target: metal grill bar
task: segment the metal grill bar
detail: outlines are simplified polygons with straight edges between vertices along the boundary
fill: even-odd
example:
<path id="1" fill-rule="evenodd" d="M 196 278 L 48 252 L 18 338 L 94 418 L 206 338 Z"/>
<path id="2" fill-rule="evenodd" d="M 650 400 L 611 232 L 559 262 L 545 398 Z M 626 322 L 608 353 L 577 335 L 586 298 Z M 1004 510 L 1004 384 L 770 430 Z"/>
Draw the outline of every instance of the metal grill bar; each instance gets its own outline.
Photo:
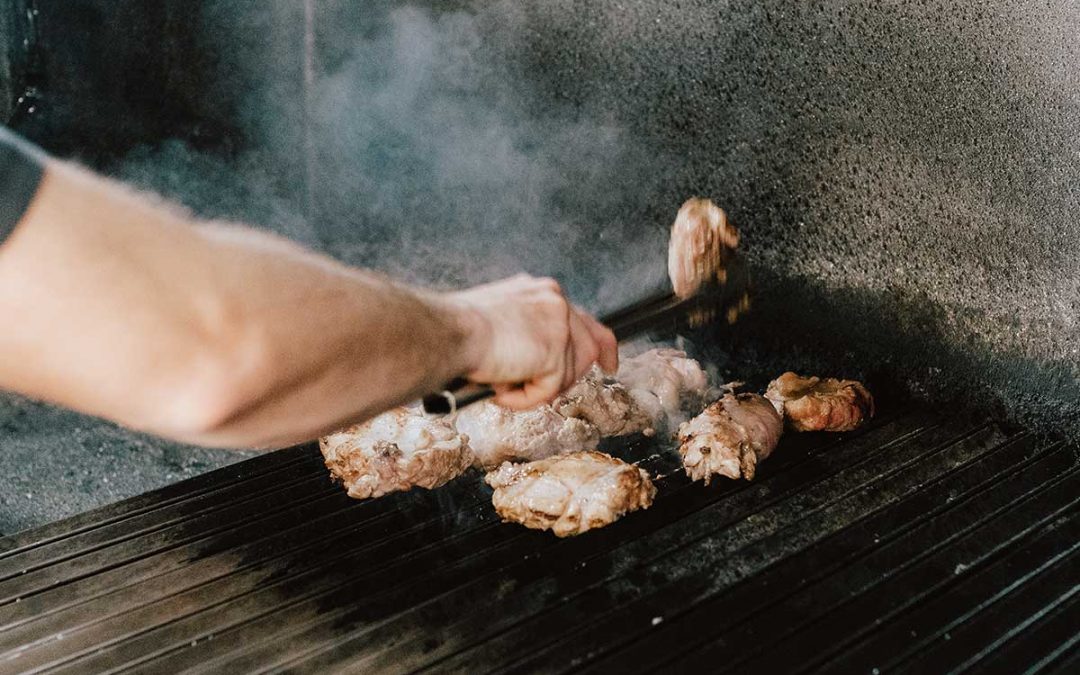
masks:
<path id="1" fill-rule="evenodd" d="M 246 482 L 276 470 L 311 460 L 310 448 L 298 447 L 264 455 L 253 462 L 245 462 L 235 466 L 212 472 L 142 495 L 94 510 L 29 531 L 0 538 L 0 559 L 86 531 L 100 528 L 118 521 L 198 498 L 216 491 L 247 491 Z"/>
<path id="2" fill-rule="evenodd" d="M 1060 448 L 1043 450 L 1030 437 L 1021 436 L 954 472 L 944 474 L 918 491 L 806 549 L 798 555 L 787 558 L 678 615 L 666 617 L 661 626 L 653 629 L 647 646 L 638 639 L 642 632 L 640 619 L 633 625 L 619 625 L 627 630 L 626 645 L 617 645 L 608 658 L 596 661 L 589 671 L 612 669 L 618 672 L 657 667 L 676 656 L 718 639 L 719 634 L 761 613 L 775 614 L 785 610 L 776 605 L 811 585 L 838 578 L 837 588 L 853 566 L 866 567 L 866 555 L 905 536 L 912 542 L 924 536 L 927 523 L 982 496 L 992 488 L 1003 503 L 1014 493 L 1001 486 L 1012 467 L 1039 462 L 1039 467 L 1029 467 L 1029 483 L 1036 484 L 1052 478 L 1072 464 L 1071 454 Z M 655 616 L 660 606 L 646 605 L 637 612 L 639 617 Z"/>
<path id="3" fill-rule="evenodd" d="M 317 555 L 322 547 L 340 551 L 339 555 L 326 557 L 321 564 L 334 564 L 357 552 L 346 545 L 351 538 L 365 542 L 364 551 L 372 550 L 375 546 L 407 537 L 412 541 L 437 538 L 446 531 L 447 519 L 437 517 L 411 525 L 387 508 L 383 514 L 355 523 L 359 509 L 352 509 L 347 502 L 340 509 L 272 536 L 193 562 L 189 565 L 118 590 L 98 596 L 43 619 L 40 613 L 34 620 L 7 633 L 0 633 L 0 648 L 23 649 L 34 636 L 66 628 L 67 650 L 78 640 L 99 647 L 117 639 L 119 626 L 131 625 L 131 617 L 138 616 L 140 629 L 153 625 L 155 617 L 164 623 L 174 618 L 171 604 L 181 602 L 191 611 L 197 609 L 200 597 L 206 607 L 220 604 L 223 600 L 252 590 L 270 581 L 282 581 L 294 575 L 301 555 Z M 151 608 L 146 606 L 161 600 L 166 602 Z M 480 502 L 475 500 L 468 508 L 475 508 Z"/>
<path id="4" fill-rule="evenodd" d="M 942 591 L 955 576 L 958 565 L 976 566 L 989 561 L 1075 507 L 1080 478 L 1074 470 L 1065 480 L 1056 481 L 1049 489 L 1041 490 L 1021 509 L 1015 501 L 995 511 L 995 517 L 981 520 L 960 539 L 949 538 L 950 546 L 941 547 L 928 538 L 922 540 L 922 546 L 937 555 L 928 555 L 908 551 L 920 564 L 903 567 L 872 590 L 843 603 L 827 614 L 820 614 L 817 598 L 807 595 L 799 609 L 809 614 L 795 634 L 773 630 L 774 637 L 785 645 L 783 653 L 756 653 L 751 669 L 758 672 L 776 672 L 775 667 L 797 670 L 826 650 L 826 654 L 862 634 L 864 627 L 894 616 L 899 612 Z M 749 630 L 741 626 L 741 632 L 726 639 L 735 641 Z M 697 660 L 715 657 L 706 650 Z M 747 665 L 740 659 L 725 666 Z M 842 644 L 822 643 L 822 639 L 837 640 Z"/>
<path id="5" fill-rule="evenodd" d="M 770 612 L 794 612 L 787 624 L 792 628 L 799 627 L 798 618 L 809 611 L 805 624 L 812 624 L 827 609 L 839 606 L 828 604 L 831 598 L 841 603 L 856 593 L 873 588 L 888 575 L 895 575 L 926 556 L 956 540 L 962 535 L 988 523 L 994 515 L 1002 513 L 1034 485 L 1043 488 L 1063 470 L 1061 456 L 1071 462 L 1066 453 L 1053 455 L 1027 470 L 1023 474 L 993 486 L 993 491 L 979 495 L 976 499 L 965 500 L 896 541 L 876 548 L 856 566 L 852 566 L 779 605 L 770 608 Z M 739 622 L 742 629 L 747 631 L 746 622 Z M 762 626 L 767 622 L 765 618 L 759 618 Z M 778 637 L 783 638 L 785 632 L 781 630 Z M 738 639 L 738 634 L 727 639 Z"/>
<path id="6" fill-rule="evenodd" d="M 695 515 L 702 513 L 701 505 L 720 506 L 734 512 L 728 517 L 734 520 L 747 516 L 774 502 L 786 493 L 774 488 L 775 497 L 762 497 L 769 491 L 764 482 L 758 485 L 728 484 L 723 487 L 731 493 L 722 501 L 719 494 L 702 491 L 700 485 L 689 485 L 684 476 L 676 475 L 679 484 L 671 494 L 659 486 L 667 498 L 645 514 L 627 521 L 625 528 L 612 528 L 596 533 L 597 537 L 556 542 L 548 535 L 531 535 L 526 546 L 539 548 L 519 548 L 510 559 L 521 561 L 508 566 L 497 566 L 490 560 L 493 571 L 458 582 L 438 576 L 418 592 L 420 599 L 390 595 L 385 600 L 388 607 L 407 606 L 411 609 L 400 616 L 373 622 L 345 603 L 340 607 L 333 603 L 312 621 L 300 624 L 303 633 L 291 633 L 263 648 L 265 629 L 258 625 L 246 627 L 243 637 L 254 659 L 216 663 L 213 667 L 239 670 L 274 665 L 302 650 L 306 652 L 325 642 L 326 625 L 356 626 L 354 639 L 369 645 L 382 645 L 394 652 L 392 659 L 402 668 L 406 652 L 431 639 L 424 627 L 433 619 L 463 615 L 454 626 L 493 626 L 498 622 L 485 610 L 500 599 L 492 592 L 536 581 L 543 587 L 531 589 L 525 596 L 530 605 L 514 609 L 523 612 L 534 611 L 560 589 L 551 583 L 553 570 L 572 570 L 584 562 L 585 569 L 574 576 L 576 581 L 605 568 L 596 559 L 599 553 L 624 543 L 633 550 L 616 549 L 604 558 L 607 565 L 624 565 L 652 549 L 663 550 L 676 545 L 654 547 L 650 542 L 654 531 L 661 535 L 668 526 L 682 524 L 676 518 L 682 511 L 680 494 L 686 495 Z M 702 526 L 708 531 L 719 525 L 698 517 L 673 530 L 678 537 L 692 537 Z M 776 480 L 786 480 L 787 491 L 793 493 L 812 475 L 789 469 L 780 471 Z M 874 442 L 869 440 L 867 445 L 855 441 L 843 449 L 853 456 L 864 455 Z M 621 539 L 614 537 L 619 530 L 631 528 L 630 522 L 637 527 Z M 367 598 L 367 603 L 379 603 L 383 598 L 376 596 Z M 892 439 L 898 429 L 890 427 L 891 433 L 882 437 Z M 498 618 L 503 621 L 514 614 L 508 611 Z M 921 426 L 907 429 L 913 433 L 921 431 Z M 418 583 L 415 579 L 409 590 L 415 590 Z M 166 667 L 171 668 L 179 664 L 169 661 Z M 337 592 L 348 593 L 348 587 L 343 587 Z M 423 595 L 436 596 L 430 600 L 423 599 Z M 412 630 L 405 632 L 402 621 Z M 798 463 L 804 471 L 807 464 Z"/>
<path id="7" fill-rule="evenodd" d="M 872 486 L 884 478 L 902 472 L 915 459 L 960 442 L 972 432 L 965 430 L 936 428 L 910 437 L 903 443 L 889 445 L 874 453 L 861 453 L 863 461 L 855 462 L 817 484 L 801 484 L 791 499 L 772 504 L 754 519 L 741 519 L 683 548 L 673 545 L 659 544 L 656 550 L 665 552 L 632 576 L 611 576 L 574 602 L 546 617 L 540 625 L 535 625 L 532 617 L 509 633 L 495 638 L 476 646 L 471 657 L 467 653 L 450 664 L 454 669 L 469 670 L 471 659 L 486 659 L 493 650 L 518 657 L 543 644 L 544 639 L 530 636 L 545 635 L 544 628 L 567 622 L 594 621 L 594 627 L 579 624 L 573 636 L 584 641 L 595 631 L 603 641 L 621 633 L 608 627 L 613 618 L 588 609 L 599 597 L 612 596 L 634 599 L 645 594 L 665 594 L 671 592 L 670 584 L 689 579 L 706 584 L 723 582 L 710 567 L 716 559 L 733 555 L 757 539 L 786 529 L 810 516 L 841 512 L 854 492 Z M 826 458 L 844 465 L 850 458 L 837 455 Z M 653 617 L 662 616 L 652 612 L 644 621 L 649 626 Z M 549 653 L 557 653 L 562 645 L 552 644 Z M 785 548 L 796 543 L 783 538 Z M 728 570 L 724 573 L 745 573 L 737 570 Z M 777 550 L 772 555 L 783 555 L 783 550 Z M 875 457 L 873 461 L 866 462 L 865 457 Z M 686 601 L 680 597 L 674 604 Z M 770 488 L 767 481 L 761 488 Z"/>
<path id="8" fill-rule="evenodd" d="M 1075 630 L 1080 617 L 1076 616 L 1075 606 L 1071 615 L 1062 614 L 1055 624 L 1056 636 L 1043 634 L 1042 640 L 1052 649 L 1033 649 L 1015 660 L 1017 664 L 1016 671 L 1031 664 L 1030 653 L 1049 652 L 1027 669 L 1026 673 L 1073 673 L 1080 672 L 1080 631 Z M 1014 647 L 1021 644 L 1027 636 L 1022 634 L 1016 642 L 1012 643 Z M 1000 660 L 1005 653 L 991 655 L 991 662 Z M 1016 656 L 1016 650 L 1012 649 L 1011 653 Z"/>
<path id="9" fill-rule="evenodd" d="M 857 651 L 830 662 L 830 668 L 852 672 L 851 665 L 860 662 L 883 663 L 882 655 L 892 653 L 885 645 L 910 644 L 898 658 L 891 659 L 889 665 L 903 662 L 908 669 L 931 663 L 935 669 L 959 667 L 967 656 L 965 648 L 955 648 L 955 644 L 988 644 L 987 653 L 994 651 L 993 644 L 1024 625 L 1017 618 L 1036 618 L 1073 599 L 1080 587 L 1076 584 L 1080 576 L 1080 518 L 1075 511 L 1040 532 L 1027 544 L 1010 552 L 996 563 L 964 580 L 946 593 L 919 607 L 860 645 Z M 1075 543 L 1060 552 L 1061 537 L 1070 536 Z M 915 641 L 923 633 L 928 635 L 927 639 Z M 943 618 L 950 619 L 941 626 Z"/>
<path id="10" fill-rule="evenodd" d="M 484 511 L 489 517 L 488 522 L 487 520 L 488 526 L 493 526 L 494 524 L 494 518 L 489 516 L 491 516 L 491 515 L 489 511 L 485 509 Z"/>
<path id="11" fill-rule="evenodd" d="M 249 534 L 251 529 L 259 527 L 271 531 L 278 526 L 274 516 L 295 513 L 296 507 L 314 503 L 318 506 L 319 500 L 335 500 L 338 496 L 322 474 L 313 475 L 286 488 L 207 514 L 202 514 L 172 527 L 137 536 L 117 546 L 92 550 L 88 553 L 39 568 L 18 568 L 19 557 L 11 560 L 15 575 L 0 583 L 0 602 L 7 604 L 126 564 L 144 560 L 156 553 L 173 552 L 173 564 L 180 564 L 230 544 L 237 533 Z M 169 568 L 160 566 L 153 568 L 152 573 L 159 574 Z M 253 526 L 246 529 L 234 528 L 237 524 Z M 220 533 L 225 536 L 213 537 Z"/>
<path id="12" fill-rule="evenodd" d="M 236 621 L 236 617 L 252 619 L 258 619 L 258 615 L 251 617 L 250 607 L 265 606 L 265 600 L 260 597 L 250 599 L 246 598 L 241 601 L 249 604 L 226 607 L 218 607 L 217 611 L 197 616 L 192 616 L 166 626 L 171 632 L 164 635 L 160 632 L 152 631 L 144 637 L 143 644 L 157 644 L 167 638 L 180 648 L 187 647 L 191 641 L 198 641 L 213 633 L 222 638 L 221 631 L 225 630 Z M 250 626 L 242 626 L 245 632 L 234 636 L 235 641 L 243 643 L 250 642 L 258 642 L 265 634 L 266 630 L 270 630 L 268 622 L 273 622 L 274 616 Z M 385 556 L 377 559 L 384 563 L 380 568 L 361 580 L 366 580 L 374 589 L 384 582 L 385 575 L 379 571 L 384 567 L 400 569 L 405 561 L 391 559 L 386 561 Z M 322 596 L 342 592 L 333 585 L 336 579 L 340 586 L 339 578 L 333 575 L 327 576 L 324 571 L 317 574 L 308 575 L 312 583 L 330 588 Z M 486 551 L 490 561 L 494 555 L 504 555 L 511 559 L 520 556 L 522 552 L 511 547 L 503 546 L 499 549 Z M 305 606 L 318 618 L 318 598 L 311 599 L 297 589 L 294 593 L 294 600 L 309 600 Z M 661 481 L 661 488 L 671 482 L 673 489 L 678 493 L 678 486 L 687 487 L 688 483 L 682 475 L 674 474 Z M 199 660 L 203 660 L 228 643 L 223 641 L 219 641 L 200 650 Z M 718 495 L 711 495 L 707 492 L 703 493 L 698 490 L 690 490 L 687 494 L 693 494 L 698 501 L 718 498 Z M 793 448 L 794 452 L 788 453 L 787 458 L 775 466 L 781 470 L 785 463 L 799 458 L 798 448 Z M 485 530 L 494 528 L 496 520 L 489 510 L 485 509 L 488 519 L 483 523 Z M 427 579 L 429 585 L 436 588 L 441 584 L 447 583 L 445 578 L 436 577 Z M 352 567 L 348 580 L 353 581 L 355 576 L 363 576 L 364 568 Z M 532 539 L 536 544 L 549 545 L 552 538 L 543 535 Z M 508 528 L 515 538 L 527 534 L 517 528 Z M 466 544 L 465 548 L 470 550 L 485 544 L 484 540 L 477 540 L 481 543 Z M 274 592 L 274 588 L 260 588 L 263 595 Z M 636 450 L 640 453 L 653 452 L 650 446 Z M 99 664 L 110 655 L 106 652 L 99 654 Z M 406 548 L 402 551 L 411 552 L 418 546 L 422 546 L 420 542 L 415 542 L 412 549 Z M 425 578 L 413 579 L 412 587 L 425 581 Z M 285 644 L 280 635 L 274 642 L 274 646 Z M 394 499 L 371 502 L 389 504 L 394 503 Z M 462 536 L 466 534 L 460 528 L 455 530 L 455 535 Z M 428 552 L 439 556 L 439 546 Z M 64 649 L 71 643 L 71 636 L 65 639 Z M 733 490 L 743 489 L 738 484 L 728 486 Z M 432 568 L 442 568 L 441 564 L 431 564 Z M 219 593 L 215 593 L 212 597 L 219 597 Z M 443 551 L 442 555 L 452 558 Z M 661 469 L 664 467 L 650 467 L 656 469 Z M 430 560 L 429 556 L 421 561 Z M 278 609 L 290 609 L 290 606 Z M 275 607 L 274 602 L 268 606 Z M 666 472 L 670 473 L 670 465 Z M 139 624 L 145 628 L 147 624 Z M 822 443 L 819 438 L 816 443 Z M 447 543 L 443 541 L 442 548 Z M 799 441 L 805 446 L 805 442 Z M 400 499 L 396 502 L 400 505 Z M 369 599 L 369 603 L 375 600 Z"/>
<path id="13" fill-rule="evenodd" d="M 72 534 L 61 539 L 34 547 L 6 560 L 0 560 L 0 589 L 4 582 L 17 577 L 25 579 L 27 573 L 43 569 L 135 538 L 162 532 L 175 524 L 189 530 L 195 516 L 208 518 L 239 516 L 243 513 L 236 506 L 247 503 L 256 509 L 268 500 L 273 500 L 286 488 L 295 487 L 304 490 L 303 480 L 322 482 L 324 470 L 321 463 L 307 461 L 300 465 L 304 470 L 298 481 L 296 474 L 297 465 L 292 465 L 245 482 L 243 492 L 232 490 L 185 500 L 178 504 L 127 516 L 117 522 Z M 289 479 L 283 486 L 282 479 Z"/>
<path id="14" fill-rule="evenodd" d="M 419 491 L 356 504 L 329 482 L 316 449 L 309 446 L 271 455 L 2 542 L 0 572 L 0 671 L 239 672 L 286 668 L 297 673 L 344 668 L 366 671 L 638 672 L 663 669 L 866 671 L 875 667 L 896 670 L 1065 669 L 1079 659 L 1075 628 L 1080 601 L 1080 464 L 1074 450 L 977 421 L 943 420 L 919 411 L 886 416 L 856 435 L 790 435 L 752 483 L 723 481 L 708 488 L 686 480 L 675 456 L 644 440 L 617 443 L 616 451 L 660 476 L 655 507 L 587 536 L 565 540 L 499 523 L 475 474 L 434 492 Z"/>

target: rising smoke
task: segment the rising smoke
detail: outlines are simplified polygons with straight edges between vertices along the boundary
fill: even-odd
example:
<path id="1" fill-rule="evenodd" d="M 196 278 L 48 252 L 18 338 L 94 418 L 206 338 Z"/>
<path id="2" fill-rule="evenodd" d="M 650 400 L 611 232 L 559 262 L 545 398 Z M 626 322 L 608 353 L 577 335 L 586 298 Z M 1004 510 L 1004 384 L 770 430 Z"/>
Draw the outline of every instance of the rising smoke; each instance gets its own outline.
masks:
<path id="1" fill-rule="evenodd" d="M 400 280 L 443 287 L 467 286 L 523 271 L 560 278 L 577 302 L 596 308 L 628 300 L 663 283 L 667 223 L 655 218 L 650 190 L 665 161 L 657 150 L 633 139 L 612 120 L 585 115 L 570 105 L 540 99 L 495 51 L 515 48 L 513 31 L 502 31 L 503 43 L 484 43 L 482 25 L 498 22 L 512 29 L 517 20 L 513 3 L 496 4 L 480 12 L 437 12 L 408 6 L 387 10 L 376 31 L 346 30 L 334 38 L 350 42 L 347 59 L 321 70 L 311 93 L 309 130 L 314 150 L 314 213 L 306 214 L 300 200 L 283 198 L 276 189 L 281 167 L 302 175 L 281 153 L 281 147 L 295 149 L 301 141 L 282 143 L 274 109 L 243 115 L 250 123 L 246 133 L 257 142 L 239 157 L 227 161 L 195 152 L 177 141 L 142 149 L 124 162 L 119 173 L 125 178 L 178 199 L 205 216 L 234 218 L 266 227 L 353 264 L 376 268 Z"/>

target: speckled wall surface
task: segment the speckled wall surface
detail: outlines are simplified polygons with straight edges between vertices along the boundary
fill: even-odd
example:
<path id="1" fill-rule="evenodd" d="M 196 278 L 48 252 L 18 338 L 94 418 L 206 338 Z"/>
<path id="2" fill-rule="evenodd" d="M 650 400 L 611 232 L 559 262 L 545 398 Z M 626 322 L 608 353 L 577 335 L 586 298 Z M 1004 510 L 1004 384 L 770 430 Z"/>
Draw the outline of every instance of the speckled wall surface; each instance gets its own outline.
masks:
<path id="1" fill-rule="evenodd" d="M 1080 46 L 1080 8 L 1071 3 L 1013 2 L 774 2 L 590 3 L 590 11 L 572 16 L 574 3 L 547 3 L 531 24 L 545 26 L 532 42 L 552 88 L 592 109 L 610 111 L 675 157 L 670 184 L 717 198 L 744 230 L 747 250 L 766 274 L 764 310 L 750 331 L 780 349 L 796 345 L 808 360 L 860 370 L 892 369 L 916 389 L 998 395 L 1014 410 L 1043 413 L 1049 419 L 1075 424 L 1080 338 Z"/>
<path id="2" fill-rule="evenodd" d="M 99 160 L 112 173 L 176 197 L 205 215 L 234 217 L 266 226 L 353 263 L 370 265 L 411 280 L 455 286 L 522 270 L 559 275 L 582 303 L 606 308 L 662 281 L 665 230 L 680 202 L 691 194 L 710 196 L 730 211 L 758 273 L 757 311 L 732 334 L 697 335 L 697 344 L 730 375 L 759 381 L 786 367 L 856 375 L 942 400 L 959 395 L 1071 433 L 1079 431 L 1080 297 L 1080 8 L 1073 3 L 999 2 L 571 2 L 314 2 L 315 24 L 307 26 L 301 2 L 236 3 L 206 0 L 200 3 L 163 3 L 132 49 L 167 45 L 161 90 L 141 91 L 130 111 L 138 137 L 109 140 L 122 153 Z M 18 458 L 55 454 L 65 439 L 80 438 L 73 462 L 87 472 L 75 500 L 0 507 L 0 530 L 33 524 L 172 479 L 163 444 L 127 437 L 107 426 L 16 400 L 2 409 L 5 448 L 27 448 Z M 0 470 L 21 476 L 6 494 L 57 489 L 49 464 L 12 466 Z M 112 11 L 135 12 L 140 3 L 78 0 L 62 4 L 107 19 Z M 68 138 L 100 127 L 103 117 L 63 119 Z M 27 130 L 50 147 L 50 125 L 38 121 Z M 103 489 L 104 478 L 129 474 L 123 489 Z M 60 94 L 54 109 L 70 110 L 74 94 Z M 211 454 L 202 467 L 228 461 L 229 455 Z M 304 86 L 306 56 L 317 77 Z M 101 95 L 125 98 L 123 86 Z M 306 30 L 316 48 L 304 53 Z M 196 457 L 174 448 L 169 457 Z"/>

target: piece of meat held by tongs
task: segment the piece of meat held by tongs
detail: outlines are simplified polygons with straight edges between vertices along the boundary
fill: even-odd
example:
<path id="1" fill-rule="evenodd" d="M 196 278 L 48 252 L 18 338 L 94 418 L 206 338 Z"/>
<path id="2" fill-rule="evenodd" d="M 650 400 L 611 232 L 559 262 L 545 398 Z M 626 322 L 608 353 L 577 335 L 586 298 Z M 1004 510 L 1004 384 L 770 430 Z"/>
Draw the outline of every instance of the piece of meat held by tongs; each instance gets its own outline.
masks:
<path id="1" fill-rule="evenodd" d="M 739 244 L 739 233 L 729 222 L 725 212 L 708 199 L 690 198 L 680 209 L 671 230 L 668 254 L 668 273 L 675 294 L 681 298 L 691 297 L 703 286 L 711 283 L 724 284 L 727 280 L 729 265 Z"/>
<path id="2" fill-rule="evenodd" d="M 672 287 L 599 317 L 600 321 L 610 328 L 620 342 L 644 335 L 671 335 L 687 329 L 697 328 L 720 318 L 732 323 L 749 308 L 750 279 L 745 265 L 735 249 L 738 243 L 738 233 L 729 223 L 723 211 L 708 200 L 695 198 L 686 202 L 680 210 L 673 225 L 668 254 L 668 266 Z M 423 398 L 424 411 L 430 414 L 448 414 L 476 402 L 492 397 L 495 393 L 489 386 L 458 379 L 448 383 L 444 391 Z"/>

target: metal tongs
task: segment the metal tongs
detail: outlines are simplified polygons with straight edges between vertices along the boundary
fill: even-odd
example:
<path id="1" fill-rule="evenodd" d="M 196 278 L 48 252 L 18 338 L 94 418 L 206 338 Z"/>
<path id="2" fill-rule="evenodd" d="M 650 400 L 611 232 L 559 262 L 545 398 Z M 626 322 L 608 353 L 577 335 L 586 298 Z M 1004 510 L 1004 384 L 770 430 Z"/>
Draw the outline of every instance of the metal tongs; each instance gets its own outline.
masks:
<path id="1" fill-rule="evenodd" d="M 745 265 L 739 256 L 733 254 L 726 262 L 724 282 L 716 281 L 705 284 L 693 295 L 687 298 L 680 298 L 670 290 L 658 293 L 615 310 L 599 318 L 602 324 L 610 327 L 619 343 L 643 335 L 671 335 L 683 330 L 696 328 L 721 318 L 731 323 L 749 308 L 750 279 Z M 491 397 L 496 393 L 490 386 L 471 382 L 462 377 L 449 382 L 443 391 L 423 397 L 423 409 L 427 414 L 444 415 Z"/>

